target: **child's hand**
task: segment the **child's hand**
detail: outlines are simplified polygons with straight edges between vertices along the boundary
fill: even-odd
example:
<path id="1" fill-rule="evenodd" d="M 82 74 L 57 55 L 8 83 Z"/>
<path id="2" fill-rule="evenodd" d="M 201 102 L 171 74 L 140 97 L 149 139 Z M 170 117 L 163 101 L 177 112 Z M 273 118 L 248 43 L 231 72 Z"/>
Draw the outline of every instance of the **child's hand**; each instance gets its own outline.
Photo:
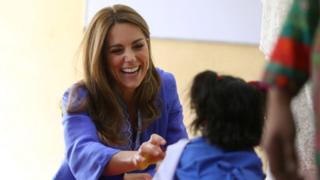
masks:
<path id="1" fill-rule="evenodd" d="M 165 152 L 162 150 L 161 145 L 165 145 L 166 143 L 166 141 L 160 136 L 156 134 L 152 134 L 149 140 L 149 141 L 143 143 L 138 150 L 138 151 L 134 157 L 133 160 L 134 165 L 140 170 L 146 169 L 149 165 L 157 163 L 159 161 L 163 160 L 165 156 Z"/>

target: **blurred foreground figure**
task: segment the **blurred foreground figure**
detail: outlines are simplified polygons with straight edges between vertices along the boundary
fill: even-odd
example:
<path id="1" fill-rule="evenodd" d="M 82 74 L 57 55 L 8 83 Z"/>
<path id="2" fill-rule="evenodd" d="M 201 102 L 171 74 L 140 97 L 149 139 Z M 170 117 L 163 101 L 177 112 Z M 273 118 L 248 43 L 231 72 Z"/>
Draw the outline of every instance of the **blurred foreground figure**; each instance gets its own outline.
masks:
<path id="1" fill-rule="evenodd" d="M 297 152 L 299 149 L 306 152 L 314 153 L 307 150 L 315 147 L 311 144 L 304 144 L 309 141 L 297 141 L 303 145 L 299 145 L 296 149 L 295 142 L 296 131 L 303 133 L 303 127 L 311 117 L 311 109 L 311 99 L 309 95 L 308 85 L 305 90 L 304 102 L 301 103 L 300 107 L 293 104 L 293 108 L 294 114 L 291 110 L 290 105 L 293 99 L 310 78 L 313 83 L 313 108 L 314 108 L 316 135 L 320 129 L 316 127 L 320 119 L 319 116 L 319 80 L 320 76 L 319 71 L 320 60 L 319 51 L 320 34 L 317 32 L 319 17 L 319 2 L 316 0 L 295 0 L 290 10 L 287 18 L 283 26 L 279 39 L 277 40 L 264 76 L 264 80 L 272 86 L 269 93 L 268 121 L 265 133 L 264 145 L 269 158 L 271 171 L 276 179 L 299 179 L 300 175 L 299 170 L 299 163 L 310 171 L 308 179 L 316 179 L 310 174 L 315 174 L 313 165 L 306 166 L 304 161 L 299 162 Z M 295 113 L 298 120 L 298 128 L 296 128 L 296 124 L 293 119 Z M 305 138 L 311 137 L 312 133 L 305 133 Z M 319 147 L 316 150 L 316 160 L 319 156 Z M 319 146 L 319 139 L 317 135 L 316 145 Z M 310 127 L 309 132 L 314 131 Z"/>

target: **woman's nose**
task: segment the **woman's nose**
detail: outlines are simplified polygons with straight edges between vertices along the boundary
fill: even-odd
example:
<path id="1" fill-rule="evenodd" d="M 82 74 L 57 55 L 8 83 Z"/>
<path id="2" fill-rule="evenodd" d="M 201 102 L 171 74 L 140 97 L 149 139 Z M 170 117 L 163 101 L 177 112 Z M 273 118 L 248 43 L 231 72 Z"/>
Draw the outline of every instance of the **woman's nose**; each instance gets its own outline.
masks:
<path id="1" fill-rule="evenodd" d="M 124 53 L 124 58 L 125 62 L 135 61 L 135 56 L 134 52 L 130 50 L 126 50 L 125 55 Z"/>

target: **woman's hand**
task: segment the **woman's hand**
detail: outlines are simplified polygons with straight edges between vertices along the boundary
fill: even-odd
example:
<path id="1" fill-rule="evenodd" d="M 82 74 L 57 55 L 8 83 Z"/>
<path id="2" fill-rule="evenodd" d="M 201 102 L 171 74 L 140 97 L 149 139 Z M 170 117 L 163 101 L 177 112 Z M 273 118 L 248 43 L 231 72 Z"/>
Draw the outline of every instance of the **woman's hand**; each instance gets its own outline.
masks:
<path id="1" fill-rule="evenodd" d="M 121 151 L 112 156 L 103 173 L 106 176 L 112 176 L 121 174 L 137 170 L 142 170 L 146 168 L 151 164 L 155 164 L 157 162 L 163 159 L 165 155 L 165 152 L 161 149 L 161 145 L 167 144 L 166 143 L 166 141 L 160 136 L 156 134 L 154 134 L 150 137 L 149 141 L 143 143 L 138 150 L 139 151 Z M 137 177 L 142 177 L 141 174 Z M 144 174 L 143 177 L 147 177 Z"/>
<path id="2" fill-rule="evenodd" d="M 142 144 L 133 158 L 133 164 L 138 168 L 136 169 L 142 170 L 148 167 L 149 165 L 157 163 L 159 161 L 163 160 L 165 156 L 165 152 L 162 150 L 161 145 L 165 145 L 166 143 L 166 141 L 160 136 L 156 134 L 152 134 L 149 140 L 150 141 L 145 142 Z"/>

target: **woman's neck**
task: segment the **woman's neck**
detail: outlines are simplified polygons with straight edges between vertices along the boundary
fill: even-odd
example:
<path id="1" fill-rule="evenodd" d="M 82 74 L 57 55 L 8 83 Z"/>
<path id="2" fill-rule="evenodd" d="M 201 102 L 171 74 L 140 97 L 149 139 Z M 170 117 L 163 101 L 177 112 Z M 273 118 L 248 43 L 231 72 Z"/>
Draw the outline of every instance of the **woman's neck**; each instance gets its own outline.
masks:
<path id="1" fill-rule="evenodd" d="M 135 122 L 137 117 L 137 113 L 135 104 L 133 96 L 133 92 L 125 92 L 127 93 L 122 93 L 122 96 L 126 105 L 127 105 L 128 112 L 130 121 L 132 122 L 130 123 L 134 123 Z"/>
<path id="2" fill-rule="evenodd" d="M 134 104 L 133 99 L 133 93 L 129 92 L 125 92 L 127 93 L 122 93 L 121 95 L 124 101 L 128 107 L 128 108 Z"/>

